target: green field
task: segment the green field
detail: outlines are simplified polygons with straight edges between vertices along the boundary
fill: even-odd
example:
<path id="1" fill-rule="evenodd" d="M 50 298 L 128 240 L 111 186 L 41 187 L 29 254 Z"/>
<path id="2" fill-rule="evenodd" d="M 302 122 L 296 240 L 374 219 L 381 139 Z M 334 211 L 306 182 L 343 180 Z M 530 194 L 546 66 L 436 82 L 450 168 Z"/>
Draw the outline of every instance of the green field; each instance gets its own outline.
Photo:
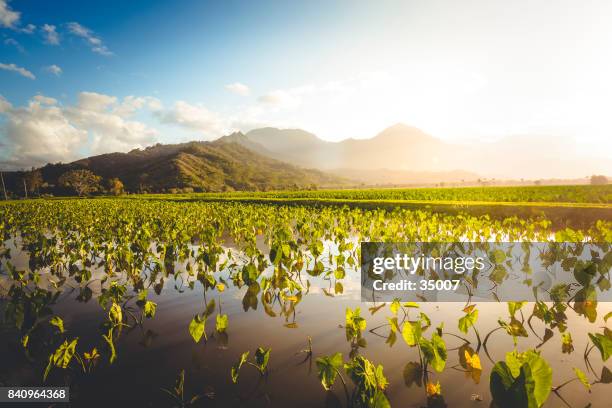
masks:
<path id="1" fill-rule="evenodd" d="M 501 187 L 424 188 L 396 189 L 357 189 L 335 190 L 317 190 L 253 192 L 199 193 L 192 194 L 158 195 L 149 195 L 149 197 L 165 197 L 199 199 L 238 199 L 310 200 L 367 201 L 383 202 L 387 201 L 438 202 L 455 203 L 459 202 L 472 203 L 519 203 L 523 204 L 546 203 L 612 204 L 612 184 L 598 186 L 590 185 Z M 136 197 L 148 197 L 140 195 Z"/>

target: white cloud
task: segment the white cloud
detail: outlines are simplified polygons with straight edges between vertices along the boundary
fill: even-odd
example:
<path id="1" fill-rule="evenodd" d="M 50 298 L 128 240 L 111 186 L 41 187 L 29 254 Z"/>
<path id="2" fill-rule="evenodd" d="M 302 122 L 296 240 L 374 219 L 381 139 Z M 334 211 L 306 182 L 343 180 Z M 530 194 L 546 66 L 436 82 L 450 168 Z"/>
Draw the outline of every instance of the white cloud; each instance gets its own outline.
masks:
<path id="1" fill-rule="evenodd" d="M 19 21 L 20 17 L 20 13 L 12 10 L 11 9 L 6 0 L 0 0 L 0 26 L 8 28 L 14 28 Z"/>
<path id="2" fill-rule="evenodd" d="M 12 38 L 8 38 L 4 40 L 4 44 L 6 45 L 15 47 L 20 53 L 25 53 L 25 49 L 24 49 L 19 42 Z"/>
<path id="3" fill-rule="evenodd" d="M 306 95 L 311 94 L 316 90 L 314 86 L 310 85 L 303 86 L 287 89 L 280 89 L 274 90 L 263 95 L 257 99 L 260 103 L 281 109 L 294 109 L 301 105 L 303 99 Z"/>
<path id="4" fill-rule="evenodd" d="M 17 29 L 18 31 L 23 33 L 30 34 L 34 33 L 36 26 L 33 24 L 27 24 L 26 26 L 21 28 Z"/>
<path id="5" fill-rule="evenodd" d="M 87 142 L 87 131 L 76 127 L 67 119 L 61 107 L 57 106 L 55 101 L 43 100 L 38 96 L 31 100 L 27 106 L 14 108 L 5 100 L 1 111 L 6 118 L 2 131 L 6 138 L 8 149 L 2 149 L 10 155 L 6 157 L 0 157 L 5 163 L 17 167 L 27 167 L 52 162 L 76 159 L 77 147 Z"/>
<path id="6" fill-rule="evenodd" d="M 33 80 L 35 79 L 35 75 L 33 73 L 26 69 L 18 66 L 14 64 L 8 64 L 0 63 L 0 69 L 15 72 L 19 74 L 20 75 Z"/>
<path id="7" fill-rule="evenodd" d="M 250 90 L 248 86 L 239 82 L 235 82 L 225 86 L 225 88 L 229 91 L 238 95 L 244 96 L 248 96 L 250 94 Z"/>
<path id="8" fill-rule="evenodd" d="M 91 50 L 94 52 L 104 56 L 110 56 L 114 54 L 104 45 L 102 39 L 94 34 L 92 30 L 76 22 L 71 22 L 67 24 L 68 29 L 72 34 L 81 38 L 85 39 L 87 43 L 91 46 Z"/>
<path id="9" fill-rule="evenodd" d="M 60 41 L 59 36 L 56 30 L 56 26 L 47 24 L 44 24 L 41 28 L 42 31 L 45 38 L 45 42 L 48 44 L 55 45 L 59 45 Z"/>
<path id="10" fill-rule="evenodd" d="M 0 156 L 0 162 L 15 168 L 43 165 L 48 162 L 76 160 L 85 154 L 98 154 L 116 151 L 126 151 L 136 148 L 141 148 L 154 143 L 158 134 L 157 130 L 143 123 L 129 118 L 133 114 L 139 109 L 156 106 L 156 98 L 131 96 L 121 99 L 107 95 L 90 92 L 82 92 L 79 96 L 77 105 L 63 106 L 55 99 L 41 95 L 35 95 L 25 107 L 14 107 L 0 95 L 0 117 L 4 118 L 0 127 L 0 133 L 5 139 L 1 141 L 6 146 Z"/>
<path id="11" fill-rule="evenodd" d="M 227 121 L 219 114 L 211 111 L 205 107 L 199 104 L 195 105 L 182 101 L 177 101 L 172 109 L 159 111 L 155 114 L 163 124 L 174 124 L 185 128 L 191 130 L 199 132 L 215 137 L 223 135 L 228 129 Z"/>
<path id="12" fill-rule="evenodd" d="M 44 68 L 45 70 L 46 71 L 56 76 L 60 76 L 61 75 L 63 71 L 62 70 L 58 65 L 53 64 Z"/>

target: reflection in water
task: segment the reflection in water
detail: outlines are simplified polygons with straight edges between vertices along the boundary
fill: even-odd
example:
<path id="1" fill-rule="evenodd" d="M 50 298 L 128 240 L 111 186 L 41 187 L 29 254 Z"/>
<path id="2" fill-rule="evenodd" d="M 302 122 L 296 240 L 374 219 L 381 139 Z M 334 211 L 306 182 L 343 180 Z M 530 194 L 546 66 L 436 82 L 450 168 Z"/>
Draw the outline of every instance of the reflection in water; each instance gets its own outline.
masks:
<path id="1" fill-rule="evenodd" d="M 562 298 L 554 302 L 466 303 L 361 303 L 358 241 L 378 237 L 384 228 L 394 228 L 382 213 L 362 215 L 366 219 L 339 226 L 342 220 L 315 227 L 313 213 L 301 209 L 302 213 L 287 213 L 297 220 L 293 224 L 284 219 L 267 227 L 262 218 L 246 223 L 256 225 L 252 231 L 239 223 L 221 233 L 219 225 L 194 239 L 188 234 L 161 239 L 160 233 L 146 233 L 151 224 L 144 224 L 121 243 L 111 228 L 107 236 L 87 236 L 75 230 L 22 230 L 3 238 L 0 282 L 2 315 L 0 385 L 30 385 L 45 384 L 71 386 L 71 399 L 79 406 L 169 406 L 176 405 L 215 406 L 329 406 L 364 405 L 364 401 L 379 401 L 379 390 L 395 406 L 489 406 L 495 394 L 512 401 L 503 385 L 491 388 L 492 369 L 498 362 L 507 360 L 506 351 L 537 350 L 552 370 L 551 394 L 544 406 L 605 406 L 610 376 L 599 354 L 611 340 L 603 318 L 610 310 L 609 303 Z M 516 368 L 510 364 L 505 380 L 518 384 L 526 378 L 535 378 L 536 389 L 546 383 L 546 376 L 524 371 L 540 357 L 516 353 L 508 361 L 519 361 Z M 327 393 L 321 385 L 321 367 L 335 367 L 334 354 L 342 354 L 337 376 Z M 576 367 L 586 374 L 590 394 L 577 378 Z M 338 219 L 338 213 L 318 215 L 321 220 Z M 274 230 L 273 239 L 266 233 L 266 227 Z M 364 379 L 375 378 L 371 389 Z M 295 231 L 287 231 L 287 225 L 295 225 Z"/>

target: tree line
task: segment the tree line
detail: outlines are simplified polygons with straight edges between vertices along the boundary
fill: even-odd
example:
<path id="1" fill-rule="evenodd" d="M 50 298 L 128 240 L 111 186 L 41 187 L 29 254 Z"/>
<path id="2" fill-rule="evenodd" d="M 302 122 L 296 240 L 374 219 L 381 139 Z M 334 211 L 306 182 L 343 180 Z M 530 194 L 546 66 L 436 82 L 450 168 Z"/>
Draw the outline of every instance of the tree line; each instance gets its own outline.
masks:
<path id="1" fill-rule="evenodd" d="M 98 193 L 103 194 L 120 195 L 125 193 L 125 188 L 123 183 L 119 178 L 115 177 L 104 179 L 91 171 L 86 169 L 75 169 L 64 172 L 57 180 L 57 184 L 53 185 L 44 179 L 41 169 L 34 169 L 24 172 L 20 172 L 20 176 L 12 178 L 10 187 L 7 188 L 7 184 L 5 180 L 4 174 L 0 171 L 1 184 L 4 199 L 19 197 L 27 198 L 49 196 L 53 192 L 63 195 L 77 195 L 80 197 Z"/>

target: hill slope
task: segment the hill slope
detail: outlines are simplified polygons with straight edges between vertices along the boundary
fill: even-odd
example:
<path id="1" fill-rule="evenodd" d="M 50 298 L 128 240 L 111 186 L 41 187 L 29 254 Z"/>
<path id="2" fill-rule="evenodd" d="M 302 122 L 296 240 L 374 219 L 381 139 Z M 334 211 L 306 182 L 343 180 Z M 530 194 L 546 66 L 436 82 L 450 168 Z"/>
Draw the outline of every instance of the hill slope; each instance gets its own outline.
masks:
<path id="1" fill-rule="evenodd" d="M 50 164 L 41 168 L 43 179 L 50 184 L 57 184 L 57 180 L 64 172 L 74 169 L 88 169 L 105 179 L 117 177 L 122 181 L 128 191 L 164 192 L 174 188 L 192 188 L 196 191 L 209 191 L 213 192 L 239 190 L 258 191 L 262 190 L 308 188 L 313 185 L 320 186 L 343 186 L 346 182 L 341 178 L 316 170 L 305 169 L 264 156 L 226 138 L 212 142 L 192 142 L 170 145 L 155 145 L 142 150 L 137 149 L 126 153 L 112 153 L 89 157 L 67 164 Z M 18 189 L 18 172 L 8 177 L 9 189 Z M 241 134 L 233 134 L 237 139 Z"/>

